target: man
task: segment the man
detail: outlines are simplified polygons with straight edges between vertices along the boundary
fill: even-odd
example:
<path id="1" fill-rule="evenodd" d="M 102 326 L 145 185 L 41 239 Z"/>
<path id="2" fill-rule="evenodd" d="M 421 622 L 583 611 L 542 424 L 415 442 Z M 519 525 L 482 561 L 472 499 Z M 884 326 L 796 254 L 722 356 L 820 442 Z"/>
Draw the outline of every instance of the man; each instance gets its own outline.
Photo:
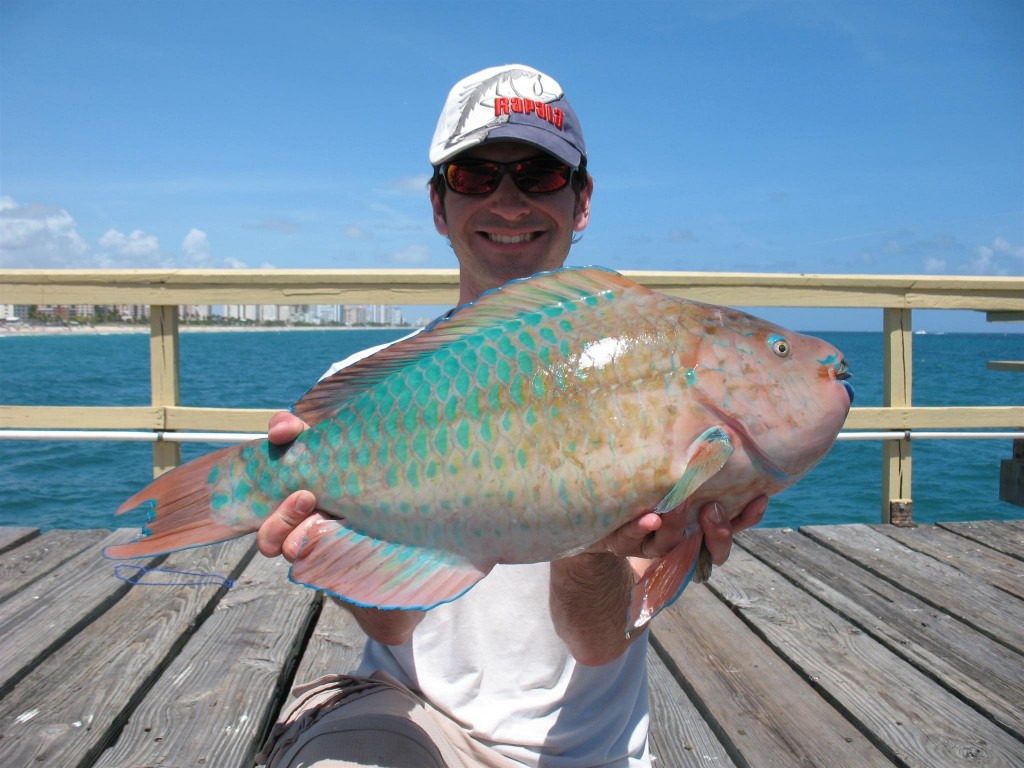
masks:
<path id="1" fill-rule="evenodd" d="M 649 513 L 634 519 L 583 554 L 549 563 L 498 566 L 462 598 L 429 611 L 386 611 L 343 603 L 369 637 L 356 677 L 336 676 L 304 689 L 292 711 L 276 729 L 264 753 L 270 765 L 503 766 L 650 766 L 647 744 L 647 630 L 626 637 L 623 627 L 632 583 L 649 563 L 672 549 L 684 536 L 682 515 Z M 557 82 L 528 66 L 505 66 L 474 73 L 453 87 L 439 120 L 430 151 L 434 175 L 429 189 L 435 226 L 449 240 L 460 265 L 460 303 L 470 302 L 507 281 L 563 266 L 574 238 L 589 222 L 593 182 L 586 169 L 586 151 L 580 124 Z M 301 490 L 289 497 L 258 531 L 259 548 L 267 556 L 297 557 L 307 527 L 319 519 L 312 494 Z M 767 499 L 754 500 L 735 522 L 726 520 L 715 503 L 701 510 L 701 528 L 715 564 L 727 558 L 733 533 L 761 520 Z M 289 443 L 304 426 L 293 415 L 277 414 L 269 428 L 272 442 Z"/>

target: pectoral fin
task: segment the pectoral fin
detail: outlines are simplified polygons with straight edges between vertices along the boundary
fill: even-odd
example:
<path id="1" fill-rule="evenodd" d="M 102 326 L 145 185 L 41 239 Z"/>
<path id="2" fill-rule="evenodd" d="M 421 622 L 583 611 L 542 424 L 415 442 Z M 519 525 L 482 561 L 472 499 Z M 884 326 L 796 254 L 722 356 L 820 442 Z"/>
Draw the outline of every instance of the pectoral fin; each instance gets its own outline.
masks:
<path id="1" fill-rule="evenodd" d="M 691 444 L 682 476 L 657 506 L 655 512 L 662 514 L 675 508 L 724 467 L 734 450 L 729 436 L 722 427 L 716 426 L 708 429 Z"/>

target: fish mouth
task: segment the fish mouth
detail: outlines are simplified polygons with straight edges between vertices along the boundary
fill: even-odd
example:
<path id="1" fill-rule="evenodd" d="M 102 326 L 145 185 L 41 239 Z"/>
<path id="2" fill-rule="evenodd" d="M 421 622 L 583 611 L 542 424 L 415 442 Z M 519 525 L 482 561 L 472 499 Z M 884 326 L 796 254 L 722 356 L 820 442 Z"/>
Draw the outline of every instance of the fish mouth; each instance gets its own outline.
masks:
<path id="1" fill-rule="evenodd" d="M 849 399 L 850 405 L 853 405 L 855 393 L 853 387 L 848 380 L 853 376 L 845 359 L 841 359 L 831 370 L 831 374 L 832 378 L 840 382 L 844 388 Z"/>

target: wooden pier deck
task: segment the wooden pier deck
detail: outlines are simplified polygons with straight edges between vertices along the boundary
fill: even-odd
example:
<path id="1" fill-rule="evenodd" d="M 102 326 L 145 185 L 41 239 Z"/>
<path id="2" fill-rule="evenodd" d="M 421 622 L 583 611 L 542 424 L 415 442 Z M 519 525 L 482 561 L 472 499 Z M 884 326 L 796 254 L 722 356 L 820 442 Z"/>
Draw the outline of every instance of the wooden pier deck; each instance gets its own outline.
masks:
<path id="1" fill-rule="evenodd" d="M 693 766 L 1024 766 L 1024 521 L 941 524 L 910 529 L 861 525 L 755 530 L 741 535 L 729 563 L 706 585 L 694 585 L 654 623 L 651 655 L 652 740 L 658 768 Z M 146 566 L 231 577 L 234 585 L 134 586 L 114 576 L 115 563 L 99 556 L 104 545 L 133 539 L 133 531 L 52 531 L 0 528 L 0 766 L 118 767 L 169 766 L 247 767 L 295 681 L 354 668 L 363 639 L 346 612 L 285 578 L 286 563 L 254 556 L 253 537 L 177 554 Z M 168 581 L 169 575 L 151 571 L 141 581 Z"/>

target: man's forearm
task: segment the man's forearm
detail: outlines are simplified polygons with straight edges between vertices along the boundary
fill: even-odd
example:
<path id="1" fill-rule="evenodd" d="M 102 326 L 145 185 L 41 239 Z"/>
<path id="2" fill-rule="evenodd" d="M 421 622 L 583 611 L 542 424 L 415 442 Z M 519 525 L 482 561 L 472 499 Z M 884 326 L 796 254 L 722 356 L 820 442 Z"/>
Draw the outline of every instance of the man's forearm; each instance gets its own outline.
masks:
<path id="1" fill-rule="evenodd" d="M 632 641 L 626 634 L 625 630 L 635 573 L 629 559 L 608 553 L 586 553 L 551 562 L 550 610 L 556 630 L 578 662 L 590 666 L 602 665 L 612 662 L 624 653 Z"/>
<path id="2" fill-rule="evenodd" d="M 352 614 L 361 628 L 368 636 L 385 645 L 398 645 L 408 641 L 416 627 L 425 616 L 425 612 L 417 610 L 384 610 L 356 605 L 334 598 L 334 602 Z"/>

